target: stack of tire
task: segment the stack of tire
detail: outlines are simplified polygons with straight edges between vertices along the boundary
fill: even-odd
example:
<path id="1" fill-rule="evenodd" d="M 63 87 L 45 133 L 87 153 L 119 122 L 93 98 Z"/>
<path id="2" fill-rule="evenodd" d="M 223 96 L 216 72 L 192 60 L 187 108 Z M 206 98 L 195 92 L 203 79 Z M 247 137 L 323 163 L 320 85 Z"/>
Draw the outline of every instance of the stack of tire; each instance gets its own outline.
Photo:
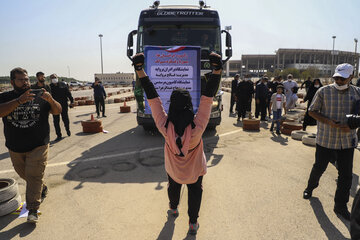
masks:
<path id="1" fill-rule="evenodd" d="M 293 131 L 291 134 L 292 139 L 296 140 L 300 140 L 305 145 L 312 146 L 316 146 L 316 134 L 313 133 L 311 134 L 305 131 Z"/>
<path id="2" fill-rule="evenodd" d="M 103 132 L 103 128 L 102 123 L 100 120 L 93 119 L 95 120 L 90 120 L 82 121 L 81 123 L 83 128 L 83 132 L 86 133 L 96 133 Z"/>
<path id="3" fill-rule="evenodd" d="M 260 129 L 260 120 L 258 119 L 253 118 L 249 119 L 250 118 L 244 118 L 243 121 L 243 130 L 252 131 L 259 131 Z"/>
<path id="4" fill-rule="evenodd" d="M 3 216 L 9 214 L 13 212 L 19 208 L 21 203 L 21 197 L 18 190 L 18 184 L 15 179 L 9 178 L 0 178 L 0 216 Z"/>
<path id="5" fill-rule="evenodd" d="M 291 136 L 292 131 L 297 130 L 301 130 L 302 128 L 302 124 L 294 122 L 283 122 L 281 129 L 281 133 L 287 135 Z"/>

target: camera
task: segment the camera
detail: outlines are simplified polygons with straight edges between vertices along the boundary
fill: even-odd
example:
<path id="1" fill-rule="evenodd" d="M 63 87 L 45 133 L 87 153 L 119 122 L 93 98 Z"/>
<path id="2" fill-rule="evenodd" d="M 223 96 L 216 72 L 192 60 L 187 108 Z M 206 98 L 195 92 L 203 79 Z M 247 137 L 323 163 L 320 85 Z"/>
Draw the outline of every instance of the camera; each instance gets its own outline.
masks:
<path id="1" fill-rule="evenodd" d="M 35 94 L 34 98 L 35 97 L 36 98 L 42 96 L 43 92 L 43 90 L 41 89 L 31 89 L 30 93 Z"/>

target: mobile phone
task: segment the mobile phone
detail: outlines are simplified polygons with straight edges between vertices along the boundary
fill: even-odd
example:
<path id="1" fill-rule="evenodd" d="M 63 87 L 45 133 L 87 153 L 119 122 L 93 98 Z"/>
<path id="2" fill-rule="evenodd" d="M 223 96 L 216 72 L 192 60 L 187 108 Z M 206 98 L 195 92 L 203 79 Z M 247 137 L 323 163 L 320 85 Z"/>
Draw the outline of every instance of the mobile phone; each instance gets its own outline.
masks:
<path id="1" fill-rule="evenodd" d="M 31 89 L 30 93 L 35 94 L 34 98 L 35 97 L 36 98 L 42 96 L 43 92 L 43 90 L 41 89 Z"/>

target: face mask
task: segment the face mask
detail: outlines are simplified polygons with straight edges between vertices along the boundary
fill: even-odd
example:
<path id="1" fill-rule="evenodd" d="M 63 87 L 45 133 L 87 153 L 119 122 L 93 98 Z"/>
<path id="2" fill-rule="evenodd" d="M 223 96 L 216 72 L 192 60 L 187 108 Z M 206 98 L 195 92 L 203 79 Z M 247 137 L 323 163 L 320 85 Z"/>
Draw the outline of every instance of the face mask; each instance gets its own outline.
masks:
<path id="1" fill-rule="evenodd" d="M 349 85 L 347 84 L 340 86 L 335 82 L 334 85 L 336 89 L 342 91 L 340 90 L 344 90 L 348 89 Z"/>
<path id="2" fill-rule="evenodd" d="M 321 86 L 319 85 L 314 85 L 315 88 L 319 88 Z"/>
<path id="3" fill-rule="evenodd" d="M 58 79 L 56 78 L 55 78 L 51 80 L 53 84 L 54 84 L 58 83 Z"/>

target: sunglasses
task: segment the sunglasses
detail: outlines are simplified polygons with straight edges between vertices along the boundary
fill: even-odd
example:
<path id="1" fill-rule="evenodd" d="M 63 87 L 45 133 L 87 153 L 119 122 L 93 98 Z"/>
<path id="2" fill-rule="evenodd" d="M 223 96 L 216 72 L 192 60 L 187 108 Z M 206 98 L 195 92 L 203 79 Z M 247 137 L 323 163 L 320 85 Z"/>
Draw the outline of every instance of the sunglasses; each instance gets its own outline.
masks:
<path id="1" fill-rule="evenodd" d="M 339 77 L 334 77 L 334 80 L 337 81 L 342 81 L 343 82 L 347 80 L 347 78 Z"/>

